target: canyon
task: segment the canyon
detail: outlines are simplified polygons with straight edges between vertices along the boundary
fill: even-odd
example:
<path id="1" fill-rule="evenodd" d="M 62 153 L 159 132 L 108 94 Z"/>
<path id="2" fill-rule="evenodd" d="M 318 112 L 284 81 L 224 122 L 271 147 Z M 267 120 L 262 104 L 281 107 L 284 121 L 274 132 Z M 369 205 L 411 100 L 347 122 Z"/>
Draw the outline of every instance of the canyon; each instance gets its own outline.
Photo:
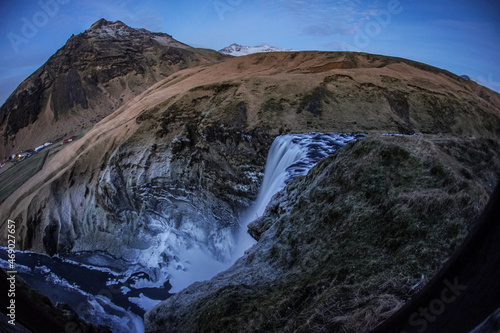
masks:
<path id="1" fill-rule="evenodd" d="M 78 134 L 77 139 L 50 154 L 39 172 L 13 191 L 0 206 L 0 232 L 5 232 L 7 219 L 16 220 L 18 247 L 22 250 L 83 261 L 84 254 L 100 252 L 136 267 L 126 274 L 144 273 L 139 287 L 162 288 L 168 282 L 174 295 L 147 310 L 144 323 L 145 332 L 276 331 L 305 332 L 369 330 L 394 313 L 433 277 L 464 239 L 498 182 L 500 171 L 500 94 L 446 71 L 409 60 L 365 53 L 311 51 L 258 53 L 239 57 L 224 56 L 214 51 L 192 48 L 166 35 L 128 27 L 122 23 L 100 20 L 84 33 L 70 38 L 65 46 L 12 94 L 0 110 L 0 126 L 4 140 L 0 150 L 2 156 L 71 134 Z M 270 154 L 273 145 L 295 134 L 297 140 L 318 142 L 327 134 L 337 138 L 338 148 L 323 154 L 283 187 L 278 185 L 257 214 L 249 213 L 258 198 L 268 163 L 277 153 Z M 242 230 L 248 246 L 240 247 Z"/>

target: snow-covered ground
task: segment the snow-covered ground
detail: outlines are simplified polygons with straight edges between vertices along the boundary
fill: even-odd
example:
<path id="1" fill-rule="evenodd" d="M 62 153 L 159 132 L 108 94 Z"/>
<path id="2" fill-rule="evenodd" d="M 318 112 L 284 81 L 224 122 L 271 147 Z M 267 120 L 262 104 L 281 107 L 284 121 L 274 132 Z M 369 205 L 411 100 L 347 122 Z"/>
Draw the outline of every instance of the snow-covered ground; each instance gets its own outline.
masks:
<path id="1" fill-rule="evenodd" d="M 19 276 L 34 288 L 39 290 L 49 297 L 53 304 L 66 303 L 84 320 L 95 325 L 107 325 L 115 332 L 131 333 L 144 332 L 142 314 L 164 299 L 168 298 L 168 286 L 153 288 L 136 287 L 134 282 L 142 277 L 138 273 L 141 267 L 137 265 L 129 265 L 135 272 L 131 270 L 124 272 L 116 267 L 122 264 L 119 259 L 113 258 L 103 253 L 89 253 L 81 254 L 81 258 L 85 263 L 74 261 L 80 256 L 76 254 L 72 256 L 72 260 L 63 259 L 24 251 L 16 251 L 16 270 Z M 6 248 L 0 247 L 0 267 L 7 270 L 9 266 L 6 255 L 8 253 Z M 114 261 L 118 261 L 111 267 L 101 266 Z M 97 262 L 98 266 L 92 266 L 89 261 Z"/>
<path id="2" fill-rule="evenodd" d="M 292 49 L 284 49 L 271 46 L 266 44 L 257 46 L 245 46 L 234 43 L 218 51 L 220 53 L 235 56 L 242 56 L 251 54 L 255 53 L 272 52 L 280 52 L 297 51 Z"/>

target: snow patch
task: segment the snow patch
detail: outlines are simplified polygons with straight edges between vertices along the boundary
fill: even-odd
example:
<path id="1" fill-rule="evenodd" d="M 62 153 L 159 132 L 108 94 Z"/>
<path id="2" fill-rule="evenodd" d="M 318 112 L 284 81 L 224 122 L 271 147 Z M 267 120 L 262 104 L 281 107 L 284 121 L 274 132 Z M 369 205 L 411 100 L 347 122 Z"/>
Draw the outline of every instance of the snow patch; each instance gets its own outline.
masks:
<path id="1" fill-rule="evenodd" d="M 146 312 L 150 310 L 155 306 L 160 303 L 161 303 L 161 300 L 153 300 L 143 295 L 145 294 L 140 293 L 139 297 L 128 297 L 129 301 L 137 305 L 141 308 Z"/>
<path id="2" fill-rule="evenodd" d="M 24 265 L 22 265 L 16 262 L 15 267 L 16 272 L 21 273 L 29 273 L 33 270 L 29 267 Z M 10 267 L 11 264 L 6 260 L 0 258 L 0 268 L 4 269 L 5 271 L 9 271 L 11 270 Z"/>
<path id="3" fill-rule="evenodd" d="M 283 52 L 298 51 L 291 49 L 284 49 L 271 46 L 266 44 L 258 46 L 243 46 L 235 43 L 231 44 L 231 45 L 220 50 L 218 52 L 223 54 L 235 56 L 243 56 L 255 53 L 276 52 Z"/>
<path id="4" fill-rule="evenodd" d="M 124 295 L 128 294 L 131 290 L 131 289 L 125 286 L 122 286 L 121 289 L 122 294 Z"/>
<path id="5" fill-rule="evenodd" d="M 100 325 L 105 325 L 111 327 L 114 333 L 135 333 L 144 332 L 144 324 L 142 318 L 130 312 L 125 312 L 119 307 L 115 305 L 105 296 L 95 296 L 88 295 L 91 297 L 88 303 L 89 303 L 90 307 L 84 310 L 84 315 L 79 314 L 82 318 L 88 320 L 91 318 Z"/>

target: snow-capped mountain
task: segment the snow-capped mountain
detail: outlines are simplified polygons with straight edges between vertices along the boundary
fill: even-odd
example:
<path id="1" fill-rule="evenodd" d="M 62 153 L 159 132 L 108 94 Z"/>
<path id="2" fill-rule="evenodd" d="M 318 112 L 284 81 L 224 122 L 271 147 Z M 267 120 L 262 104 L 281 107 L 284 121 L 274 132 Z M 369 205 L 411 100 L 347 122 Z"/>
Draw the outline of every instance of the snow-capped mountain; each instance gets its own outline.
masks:
<path id="1" fill-rule="evenodd" d="M 271 46 L 266 44 L 258 46 L 245 46 L 234 43 L 222 49 L 217 52 L 228 55 L 237 56 L 242 56 L 254 53 L 271 52 L 276 52 L 297 51 L 292 49 L 284 49 Z"/>

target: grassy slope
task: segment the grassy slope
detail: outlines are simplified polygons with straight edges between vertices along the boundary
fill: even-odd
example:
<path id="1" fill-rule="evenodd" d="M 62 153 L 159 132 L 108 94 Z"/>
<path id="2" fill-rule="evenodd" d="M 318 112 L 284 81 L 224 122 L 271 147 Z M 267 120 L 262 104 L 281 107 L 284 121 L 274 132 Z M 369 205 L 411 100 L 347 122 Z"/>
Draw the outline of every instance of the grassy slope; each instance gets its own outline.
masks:
<path id="1" fill-rule="evenodd" d="M 0 191 L 0 203 L 4 201 L 8 196 L 23 184 L 36 173 L 41 170 L 50 150 L 47 149 L 39 153 L 34 156 L 22 161 L 4 172 L 0 174 L 0 182 L 1 186 Z"/>
<path id="2" fill-rule="evenodd" d="M 488 184 L 498 181 L 498 138 L 500 134 L 500 96 L 489 90 L 445 72 L 399 59 L 362 54 L 301 52 L 297 53 L 261 54 L 229 59 L 211 66 L 187 69 L 170 76 L 99 123 L 73 147 L 67 147 L 50 162 L 47 167 L 0 206 L 0 214 L 25 221 L 29 207 L 35 208 L 32 198 L 39 194 L 43 198 L 50 194 L 50 186 L 60 179 L 61 191 L 71 186 L 72 165 L 76 165 L 82 173 L 98 172 L 117 148 L 138 133 L 146 133 L 151 140 L 171 140 L 179 128 L 194 129 L 204 138 L 214 129 L 262 130 L 271 137 L 281 132 L 331 131 L 444 133 L 445 137 L 429 141 L 421 138 L 375 138 L 347 147 L 343 152 L 321 164 L 302 184 L 301 191 L 287 199 L 292 211 L 272 216 L 273 228 L 263 235 L 277 240 L 272 251 L 260 253 L 259 257 L 286 271 L 278 280 L 260 287 L 240 285 L 223 288 L 200 304 L 200 311 L 188 310 L 191 320 L 175 319 L 187 331 L 197 328 L 202 331 L 235 330 L 291 330 L 295 328 L 345 327 L 354 330 L 363 323 L 375 323 L 409 296 L 411 286 L 419 281 L 421 274 L 428 276 L 437 269 L 464 235 L 466 226 L 486 201 Z M 494 138 L 465 140 L 452 137 Z M 385 293 L 370 297 L 376 289 Z"/>

